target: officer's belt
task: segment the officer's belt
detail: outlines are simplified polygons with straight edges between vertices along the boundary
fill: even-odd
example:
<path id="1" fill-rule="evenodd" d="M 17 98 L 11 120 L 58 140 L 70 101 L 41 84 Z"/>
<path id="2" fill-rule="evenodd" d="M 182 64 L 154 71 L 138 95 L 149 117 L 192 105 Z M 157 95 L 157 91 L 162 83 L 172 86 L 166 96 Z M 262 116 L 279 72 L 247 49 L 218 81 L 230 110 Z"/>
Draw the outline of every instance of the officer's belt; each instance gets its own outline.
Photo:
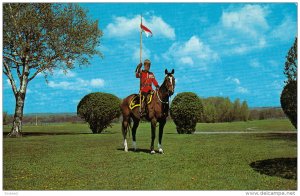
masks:
<path id="1" fill-rule="evenodd" d="M 143 84 L 142 87 L 151 86 L 151 84 Z"/>

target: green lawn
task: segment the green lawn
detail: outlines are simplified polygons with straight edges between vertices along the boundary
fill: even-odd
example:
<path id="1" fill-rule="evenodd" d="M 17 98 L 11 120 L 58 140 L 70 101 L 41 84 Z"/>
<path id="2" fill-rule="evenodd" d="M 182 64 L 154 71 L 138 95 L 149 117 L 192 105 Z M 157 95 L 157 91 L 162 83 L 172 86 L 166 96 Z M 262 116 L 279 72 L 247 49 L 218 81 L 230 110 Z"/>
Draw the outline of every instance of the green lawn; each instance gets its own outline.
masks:
<path id="1" fill-rule="evenodd" d="M 253 134 L 201 134 L 181 135 L 177 134 L 175 126 L 172 122 L 167 122 L 163 139 L 164 155 L 158 154 L 150 155 L 148 150 L 150 146 L 150 123 L 141 123 L 137 133 L 137 139 L 138 151 L 125 153 L 122 144 L 122 136 L 119 123 L 106 130 L 104 134 L 93 135 L 86 124 L 57 124 L 45 126 L 24 126 L 25 137 L 19 138 L 3 138 L 3 190 L 10 190 L 297 190 L 297 182 L 293 165 L 282 165 L 278 158 L 285 160 L 295 160 L 297 156 L 297 133 L 288 120 L 266 120 L 264 121 L 256 121 L 212 124 L 198 124 L 196 132 L 229 131 L 247 132 L 255 130 Z M 261 167 L 259 171 L 277 170 L 268 176 L 257 171 L 250 166 L 259 161 L 271 159 L 277 163 L 267 168 Z M 295 177 L 291 179 L 283 178 L 282 174 Z M 4 127 L 5 132 L 9 132 L 9 127 Z M 131 136 L 128 143 L 131 148 Z"/>

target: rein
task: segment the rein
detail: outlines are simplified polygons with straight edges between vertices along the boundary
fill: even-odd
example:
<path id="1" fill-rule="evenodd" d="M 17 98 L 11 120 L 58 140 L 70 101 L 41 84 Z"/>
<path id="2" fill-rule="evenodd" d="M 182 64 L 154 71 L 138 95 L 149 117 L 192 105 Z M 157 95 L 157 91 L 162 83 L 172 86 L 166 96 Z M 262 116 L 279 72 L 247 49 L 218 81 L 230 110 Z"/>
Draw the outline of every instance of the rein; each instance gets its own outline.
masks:
<path id="1" fill-rule="evenodd" d="M 157 96 L 160 102 L 164 104 L 169 104 L 169 101 L 165 102 L 161 100 L 159 96 L 158 91 L 156 91 Z M 168 97 L 169 99 L 169 96 Z"/>
<path id="2" fill-rule="evenodd" d="M 169 104 L 169 101 L 162 101 L 160 97 L 158 92 L 160 91 L 158 89 L 156 92 L 158 98 L 161 103 L 165 104 Z M 165 85 L 166 85 L 165 82 L 165 80 L 163 84 L 159 89 L 162 87 L 166 88 Z M 171 96 L 170 95 L 168 91 L 168 100 L 169 100 Z"/>

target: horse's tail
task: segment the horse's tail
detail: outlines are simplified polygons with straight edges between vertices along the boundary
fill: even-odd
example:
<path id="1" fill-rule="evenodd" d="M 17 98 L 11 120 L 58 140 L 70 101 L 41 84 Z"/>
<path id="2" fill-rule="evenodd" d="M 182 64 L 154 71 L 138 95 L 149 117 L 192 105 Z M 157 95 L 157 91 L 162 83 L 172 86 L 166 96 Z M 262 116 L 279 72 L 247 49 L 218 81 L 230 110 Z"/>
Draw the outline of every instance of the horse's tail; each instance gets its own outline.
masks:
<path id="1" fill-rule="evenodd" d="M 132 129 L 131 123 L 132 121 L 130 117 L 129 120 L 128 124 L 127 129 L 129 135 L 129 139 L 131 134 L 130 132 Z"/>
<path id="2" fill-rule="evenodd" d="M 132 121 L 130 117 L 127 117 L 123 116 L 122 125 L 122 133 L 125 140 L 128 132 L 129 134 L 129 138 L 130 136 L 130 132 L 132 128 L 131 124 L 131 120 Z"/>
<path id="3" fill-rule="evenodd" d="M 126 152 L 128 151 L 127 138 L 126 140 L 127 132 L 129 133 L 129 137 L 130 137 L 131 123 L 131 119 L 129 118 L 128 117 L 125 121 L 123 118 L 122 126 L 122 130 L 124 145 L 124 151 Z M 124 119 L 124 116 L 123 117 Z"/>
<path id="4" fill-rule="evenodd" d="M 128 131 L 130 138 L 130 133 L 132 129 L 132 124 L 131 126 L 132 121 L 131 116 L 133 111 L 132 110 L 130 107 L 130 102 L 131 102 L 133 97 L 137 95 L 135 94 L 131 94 L 133 95 L 130 95 L 126 98 L 124 99 L 120 105 L 120 107 L 122 111 L 123 119 L 122 126 L 122 130 L 124 138 L 126 137 Z"/>
<path id="5" fill-rule="evenodd" d="M 130 139 L 130 133 L 132 129 L 131 122 L 132 121 L 131 118 L 128 118 L 127 124 L 126 128 L 125 126 L 124 128 L 122 124 L 122 129 L 124 129 L 123 132 L 125 134 L 127 134 L 128 132 L 129 136 Z"/>

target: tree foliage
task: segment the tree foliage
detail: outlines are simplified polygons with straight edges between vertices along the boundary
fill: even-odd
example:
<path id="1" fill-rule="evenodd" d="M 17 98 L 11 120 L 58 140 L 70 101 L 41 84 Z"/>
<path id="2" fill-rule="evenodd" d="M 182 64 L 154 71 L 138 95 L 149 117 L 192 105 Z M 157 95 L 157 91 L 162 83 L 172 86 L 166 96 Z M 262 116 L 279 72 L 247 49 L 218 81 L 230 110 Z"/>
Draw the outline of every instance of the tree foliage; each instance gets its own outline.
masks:
<path id="1" fill-rule="evenodd" d="M 48 73 L 52 74 L 55 69 L 61 69 L 65 72 L 70 69 L 74 68 L 76 62 L 79 66 L 89 64 L 89 58 L 95 55 L 103 55 L 96 49 L 100 43 L 101 31 L 98 27 L 98 21 L 94 21 L 87 17 L 86 11 L 75 4 L 28 3 L 3 3 L 3 72 L 9 80 L 16 100 L 16 104 L 12 130 L 9 136 L 20 136 L 22 128 L 22 121 L 27 87 L 29 82 L 35 78 L 39 74 L 43 74 L 47 80 Z"/>
<path id="2" fill-rule="evenodd" d="M 285 82 L 286 84 L 281 94 L 281 99 L 280 97 L 281 105 L 281 106 L 283 110 L 290 120 L 295 127 L 297 128 L 297 36 L 293 45 L 288 52 L 286 59 L 284 71 L 285 76 L 286 75 L 287 79 Z"/>
<path id="3" fill-rule="evenodd" d="M 243 101 L 241 106 L 240 113 L 240 120 L 243 121 L 248 121 L 250 113 L 248 105 L 246 101 Z"/>
<path id="4" fill-rule="evenodd" d="M 86 11 L 75 4 L 61 4 L 39 3 L 9 3 L 3 5 L 3 48 L 5 68 L 15 68 L 21 76 L 23 67 L 28 65 L 28 81 L 32 80 L 38 73 L 43 73 L 46 77 L 48 73 L 53 73 L 54 68 L 60 68 L 66 71 L 74 66 L 75 60 L 81 65 L 89 63 L 89 58 L 97 54 L 102 55 L 96 48 L 99 44 L 102 33 L 98 26 L 98 21 L 92 21 L 86 16 Z"/>
<path id="5" fill-rule="evenodd" d="M 287 84 L 286 84 L 282 92 L 280 100 L 281 101 L 281 105 L 283 110 L 290 120 L 296 129 L 297 127 L 297 81 L 291 81 Z"/>
<path id="6" fill-rule="evenodd" d="M 203 108 L 202 103 L 199 97 L 195 94 L 191 92 L 183 92 L 185 93 L 180 93 L 176 96 L 172 102 L 170 110 L 170 113 L 173 120 L 176 125 L 177 131 L 179 134 L 186 133 L 194 133 L 196 125 L 203 112 Z"/>
<path id="7" fill-rule="evenodd" d="M 283 111 L 281 107 L 280 108 L 274 107 L 271 107 L 267 108 L 254 108 L 250 110 L 249 115 L 249 120 L 256 120 L 273 119 L 281 119 L 286 118 L 286 116 Z"/>
<path id="8" fill-rule="evenodd" d="M 88 123 L 93 133 L 101 133 L 104 129 L 108 127 L 115 118 L 119 117 L 121 113 L 120 108 L 120 99 L 117 97 L 111 94 L 97 92 L 99 93 L 91 93 L 85 96 L 79 103 L 77 107 L 77 114 Z"/>
<path id="9" fill-rule="evenodd" d="M 284 70 L 284 74 L 286 75 L 287 79 L 285 83 L 289 83 L 291 81 L 297 81 L 297 47 L 297 37 L 296 37 L 293 45 L 288 52 L 287 57 L 286 55 L 286 60 Z"/>
<path id="10" fill-rule="evenodd" d="M 201 117 L 199 122 L 211 123 L 220 122 L 244 121 L 247 121 L 249 117 L 250 112 L 246 101 L 243 101 L 241 105 L 239 98 L 237 99 L 232 103 L 228 97 L 224 98 L 225 97 L 209 97 L 207 98 L 203 98 L 201 99 L 203 104 L 203 112 L 202 117 Z"/>

